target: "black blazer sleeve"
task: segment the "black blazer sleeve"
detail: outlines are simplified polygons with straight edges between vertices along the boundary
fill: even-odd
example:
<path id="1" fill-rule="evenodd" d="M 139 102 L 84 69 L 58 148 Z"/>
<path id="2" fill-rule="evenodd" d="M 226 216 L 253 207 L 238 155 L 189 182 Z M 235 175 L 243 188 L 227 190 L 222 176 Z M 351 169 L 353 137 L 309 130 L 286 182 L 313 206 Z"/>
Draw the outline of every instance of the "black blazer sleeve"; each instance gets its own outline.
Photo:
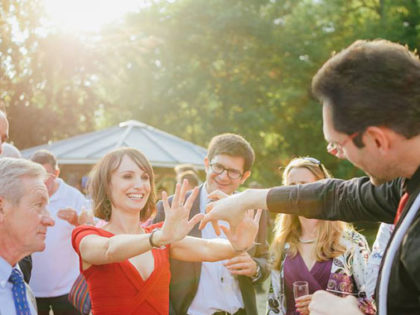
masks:
<path id="1" fill-rule="evenodd" d="M 31 255 L 29 255 L 20 260 L 19 263 L 18 263 L 23 275 L 24 279 L 25 282 L 29 284 L 30 278 L 31 278 L 32 264 L 32 260 Z"/>
<path id="2" fill-rule="evenodd" d="M 402 193 L 402 179 L 400 178 L 383 184 L 379 186 L 374 186 L 370 181 L 368 177 L 362 177 L 349 180 L 331 179 L 323 180 L 313 183 L 303 185 L 275 187 L 270 190 L 267 197 L 267 203 L 269 211 L 294 214 L 311 218 L 315 218 L 327 220 L 340 220 L 349 222 L 360 221 L 368 221 L 392 223 L 394 219 Z"/>

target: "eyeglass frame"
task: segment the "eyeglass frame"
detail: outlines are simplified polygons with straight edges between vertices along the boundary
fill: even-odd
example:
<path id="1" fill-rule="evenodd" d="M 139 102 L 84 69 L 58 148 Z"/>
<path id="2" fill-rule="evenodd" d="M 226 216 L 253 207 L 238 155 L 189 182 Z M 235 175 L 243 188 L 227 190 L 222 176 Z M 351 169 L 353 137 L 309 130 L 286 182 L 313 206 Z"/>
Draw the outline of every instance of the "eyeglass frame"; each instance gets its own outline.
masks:
<path id="1" fill-rule="evenodd" d="M 245 172 L 240 172 L 239 170 L 230 168 L 226 168 L 223 164 L 216 162 L 212 163 L 210 163 L 210 167 L 212 171 L 218 175 L 220 175 L 224 172 L 226 171 L 229 178 L 229 179 L 234 180 L 240 179 L 243 177 L 244 173 Z M 233 171 L 239 175 L 239 177 L 235 178 L 230 175 L 231 173 L 229 172 Z M 215 165 L 219 166 L 223 169 L 222 170 L 221 172 L 216 171 L 214 168 Z"/>
<path id="2" fill-rule="evenodd" d="M 348 136 L 345 140 L 340 143 L 341 142 L 329 142 L 327 145 L 327 152 L 332 155 L 336 156 L 336 157 L 343 154 L 344 153 L 343 149 L 346 144 L 351 140 L 352 140 L 360 134 L 360 133 L 361 132 L 357 131 Z"/>

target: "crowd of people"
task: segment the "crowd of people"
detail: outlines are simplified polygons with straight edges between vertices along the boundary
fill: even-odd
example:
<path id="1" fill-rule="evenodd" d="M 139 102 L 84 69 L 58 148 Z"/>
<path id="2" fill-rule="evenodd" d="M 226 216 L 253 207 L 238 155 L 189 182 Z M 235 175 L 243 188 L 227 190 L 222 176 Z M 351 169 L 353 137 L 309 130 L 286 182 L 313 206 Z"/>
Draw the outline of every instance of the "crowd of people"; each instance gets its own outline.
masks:
<path id="1" fill-rule="evenodd" d="M 325 314 L 356 314 L 405 315 L 420 314 L 420 265 L 419 261 L 420 227 L 420 62 L 417 56 L 401 45 L 382 40 L 356 42 L 329 59 L 314 76 L 311 89 L 323 108 L 323 130 L 329 153 L 349 161 L 364 171 L 368 176 L 348 180 L 334 179 L 320 160 L 307 156 L 292 159 L 282 172 L 282 186 L 238 191 L 251 175 L 255 154 L 249 142 L 239 135 L 228 133 L 215 136 L 210 142 L 204 162 L 205 178 L 203 182 L 193 166 L 176 167 L 177 182 L 173 196 L 164 191 L 157 201 L 153 168 L 147 158 L 138 150 L 131 148 L 116 149 L 106 154 L 89 173 L 88 198 L 62 180 L 56 158 L 51 152 L 40 150 L 28 160 L 21 158 L 18 150 L 6 142 L 9 136 L 9 124 L 5 111 L 0 112 L 0 314 L 85 314 L 86 310 L 71 302 L 76 284 L 85 283 L 87 288 L 84 297 L 92 314 L 250 315 L 258 314 L 255 287 L 269 278 L 266 314 Z M 358 220 L 382 222 L 371 253 L 364 236 L 356 231 L 350 223 Z M 278 213 L 272 243 L 268 244 L 269 212 Z M 304 282 L 306 293 L 297 295 L 295 285 Z"/>

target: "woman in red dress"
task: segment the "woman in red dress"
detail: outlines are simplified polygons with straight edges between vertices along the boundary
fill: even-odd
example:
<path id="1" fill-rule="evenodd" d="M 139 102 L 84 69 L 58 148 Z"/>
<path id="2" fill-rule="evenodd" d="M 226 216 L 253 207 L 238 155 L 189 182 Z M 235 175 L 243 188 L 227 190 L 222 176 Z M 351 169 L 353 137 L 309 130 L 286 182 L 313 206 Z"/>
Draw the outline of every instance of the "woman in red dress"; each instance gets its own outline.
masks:
<path id="1" fill-rule="evenodd" d="M 169 314 L 169 284 L 170 278 L 169 257 L 187 261 L 213 261 L 230 258 L 246 250 L 253 244 L 258 228 L 260 210 L 256 215 L 249 213 L 241 223 L 232 230 L 222 227 L 229 240 L 208 240 L 186 236 L 203 215 L 199 214 L 189 220 L 189 212 L 199 190 L 194 189 L 186 200 L 186 185 L 177 185 L 175 194 L 170 206 L 165 191 L 162 195 L 165 211 L 165 222 L 142 229 L 140 222 L 148 219 L 155 207 L 154 176 L 150 163 L 142 153 L 132 148 L 125 148 L 110 152 L 99 161 L 92 171 L 90 179 L 90 193 L 93 200 L 95 216 L 108 222 L 104 227 L 98 228 L 90 226 L 80 226 L 73 230 L 72 241 L 73 246 L 80 258 L 80 268 L 87 281 L 94 315 L 107 314 Z"/>

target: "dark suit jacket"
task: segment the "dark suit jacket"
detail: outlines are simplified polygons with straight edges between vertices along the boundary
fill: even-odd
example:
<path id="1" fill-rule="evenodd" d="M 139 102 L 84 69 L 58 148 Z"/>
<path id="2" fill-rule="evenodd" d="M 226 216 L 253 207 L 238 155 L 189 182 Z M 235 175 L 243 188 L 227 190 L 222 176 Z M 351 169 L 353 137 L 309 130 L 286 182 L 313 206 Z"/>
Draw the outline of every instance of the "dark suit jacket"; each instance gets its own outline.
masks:
<path id="1" fill-rule="evenodd" d="M 187 262 L 171 259 L 170 262 L 171 275 L 170 292 L 170 315 L 182 315 L 186 314 L 197 292 L 201 271 L 201 262 Z M 261 276 L 256 282 L 262 281 L 268 276 L 269 272 L 267 261 L 268 252 L 267 233 L 267 226 L 268 218 L 267 211 L 263 211 L 263 215 L 261 216 L 260 225 L 256 241 L 257 245 L 248 252 L 259 265 L 261 269 Z M 244 303 L 245 310 L 247 315 L 252 315 L 257 314 L 256 299 L 252 279 L 246 276 L 238 276 L 239 285 Z M 157 205 L 157 214 L 154 220 L 154 223 L 163 221 L 165 216 L 162 203 L 160 200 Z M 200 193 L 193 204 L 190 214 L 190 218 L 200 212 Z M 201 238 L 201 232 L 198 228 L 198 223 L 191 231 L 189 235 Z M 203 184 L 200 188 L 200 192 L 203 188 Z M 168 200 L 172 202 L 172 197 Z"/>
<path id="2" fill-rule="evenodd" d="M 28 255 L 18 262 L 20 268 L 22 272 L 24 279 L 24 280 L 28 285 L 31 277 L 32 264 L 32 260 L 31 255 Z"/>

